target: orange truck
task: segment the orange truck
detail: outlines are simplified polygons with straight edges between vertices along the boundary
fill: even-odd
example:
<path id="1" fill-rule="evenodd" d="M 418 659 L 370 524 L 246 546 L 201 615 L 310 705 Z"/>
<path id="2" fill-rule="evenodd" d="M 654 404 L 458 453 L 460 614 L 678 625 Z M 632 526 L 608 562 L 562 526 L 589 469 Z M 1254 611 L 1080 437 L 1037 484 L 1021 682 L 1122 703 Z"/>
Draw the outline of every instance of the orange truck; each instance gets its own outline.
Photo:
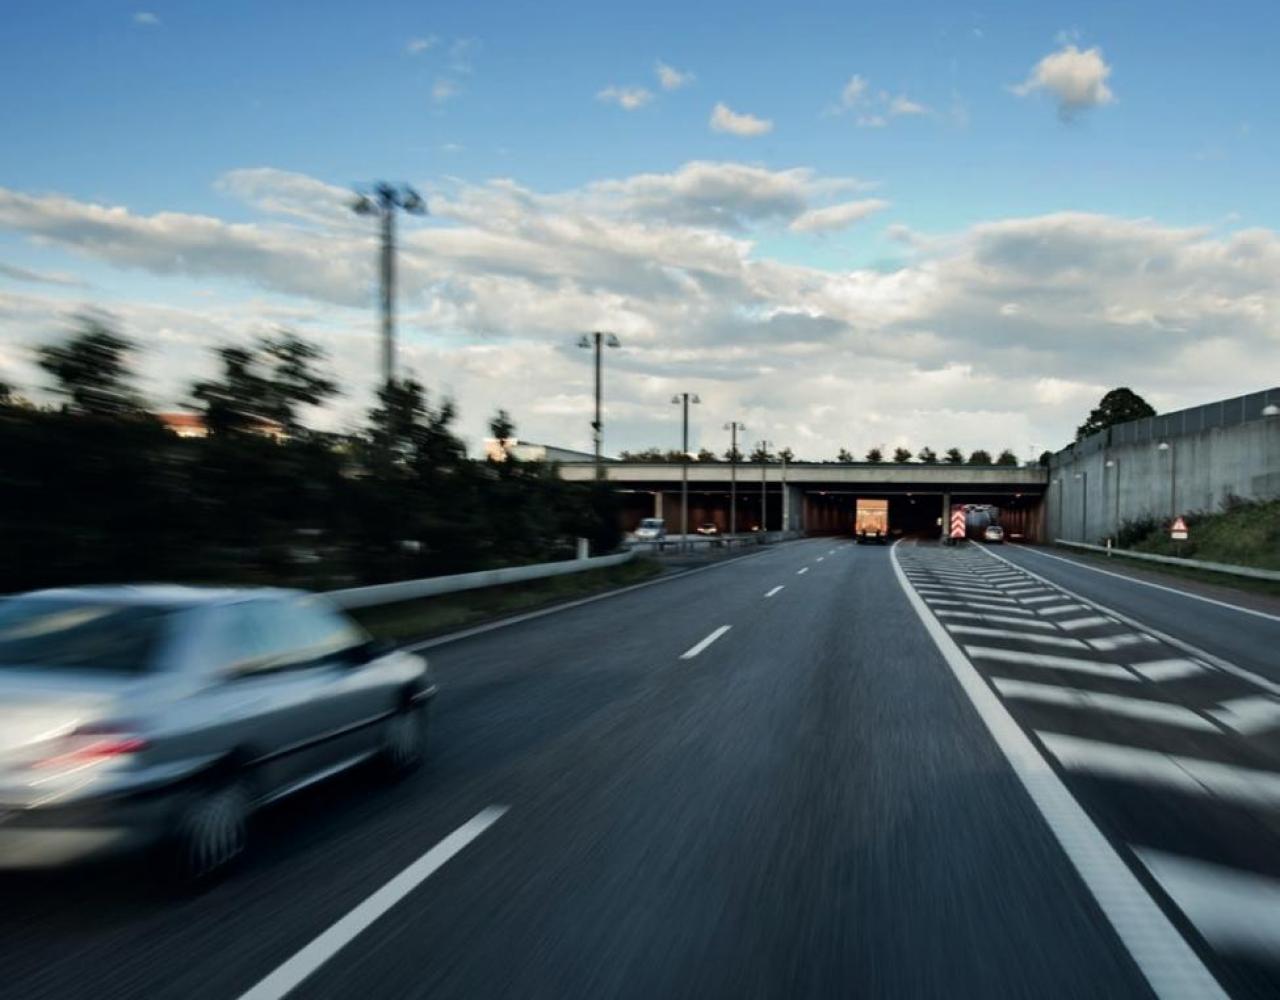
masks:
<path id="1" fill-rule="evenodd" d="M 868 543 L 886 544 L 889 536 L 889 503 L 887 499 L 860 498 L 856 499 L 854 532 L 857 544 Z"/>

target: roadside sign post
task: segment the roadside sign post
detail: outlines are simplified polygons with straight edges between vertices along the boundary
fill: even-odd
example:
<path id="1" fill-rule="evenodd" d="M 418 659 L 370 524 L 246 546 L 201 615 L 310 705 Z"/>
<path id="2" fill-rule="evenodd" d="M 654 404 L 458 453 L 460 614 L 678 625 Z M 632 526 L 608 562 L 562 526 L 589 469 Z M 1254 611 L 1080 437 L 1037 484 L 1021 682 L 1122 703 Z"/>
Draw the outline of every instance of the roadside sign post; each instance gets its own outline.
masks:
<path id="1" fill-rule="evenodd" d="M 1189 536 L 1189 531 L 1185 519 L 1181 516 L 1177 516 L 1173 522 L 1170 529 L 1170 539 L 1177 543 L 1185 542 Z M 1177 555 L 1182 556 L 1182 547 L 1180 544 L 1176 546 Z"/>

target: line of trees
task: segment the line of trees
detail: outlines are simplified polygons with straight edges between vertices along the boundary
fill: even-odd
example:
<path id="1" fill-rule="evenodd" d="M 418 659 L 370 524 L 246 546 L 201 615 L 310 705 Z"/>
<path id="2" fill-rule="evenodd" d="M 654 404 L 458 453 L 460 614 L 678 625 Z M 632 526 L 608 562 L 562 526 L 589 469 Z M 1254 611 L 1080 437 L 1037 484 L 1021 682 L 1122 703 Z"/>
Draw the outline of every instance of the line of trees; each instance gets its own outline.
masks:
<path id="1" fill-rule="evenodd" d="M 595 551 L 608 551 L 620 542 L 615 494 L 605 486 L 565 483 L 545 463 L 470 459 L 453 429 L 457 411 L 449 399 L 432 400 L 421 383 L 406 377 L 383 388 L 359 431 L 337 434 L 306 427 L 303 414 L 341 394 L 320 349 L 286 330 L 247 345 L 219 347 L 217 375 L 192 383 L 188 408 L 199 414 L 202 436 L 182 437 L 170 430 L 140 395 L 132 366 L 137 346 L 102 315 L 84 315 L 62 341 L 39 348 L 36 358 L 60 404 L 40 407 L 24 399 L 10 385 L 0 387 L 0 592 L 68 583 L 149 579 L 291 583 L 319 587 L 448 573 L 570 556 L 575 537 L 588 537 Z M 490 425 L 499 441 L 513 437 L 512 419 L 500 410 Z"/>
<path id="2" fill-rule="evenodd" d="M 952 447 L 940 456 L 928 445 L 915 454 L 908 448 L 899 446 L 892 452 L 892 463 L 903 464 L 917 461 L 922 464 L 952 464 L 1017 466 L 1020 460 L 1010 448 L 1003 449 L 994 460 L 989 452 L 983 449 L 973 450 L 967 458 L 959 448 Z M 633 463 L 681 463 L 686 457 L 681 451 L 650 448 L 637 451 L 622 451 L 618 460 Z M 737 452 L 737 461 L 755 463 L 783 461 L 792 462 L 797 460 L 791 449 L 785 448 L 775 453 L 758 446 L 748 454 Z M 730 462 L 734 457 L 728 449 L 721 456 L 704 448 L 688 456 L 691 460 L 701 462 Z M 866 452 L 864 463 L 878 464 L 886 461 L 883 448 L 873 447 Z M 841 447 L 835 460 L 837 464 L 852 464 L 858 461 L 848 449 Z"/>

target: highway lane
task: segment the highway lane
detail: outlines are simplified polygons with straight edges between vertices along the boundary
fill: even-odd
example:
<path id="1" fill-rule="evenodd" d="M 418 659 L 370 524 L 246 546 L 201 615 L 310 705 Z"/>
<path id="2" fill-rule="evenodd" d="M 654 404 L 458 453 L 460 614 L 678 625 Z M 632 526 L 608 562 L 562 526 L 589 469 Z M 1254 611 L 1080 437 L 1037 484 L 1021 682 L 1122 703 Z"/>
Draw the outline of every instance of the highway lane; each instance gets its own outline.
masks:
<path id="1" fill-rule="evenodd" d="M 811 540 L 433 649 L 441 684 L 430 770 L 400 788 L 368 788 L 353 775 L 272 813 L 248 870 L 200 898 L 175 904 L 148 897 L 127 870 L 86 877 L 27 877 L 1 882 L 0 965 L 7 997 L 238 997 L 487 805 L 507 806 L 504 816 L 305 981 L 295 996 L 750 996 L 803 995 L 1145 996 L 1144 982 L 961 692 L 895 579 L 887 550 Z"/>
<path id="2" fill-rule="evenodd" d="M 1126 576 L 1097 571 L 1110 568 L 1074 558 L 1067 554 L 1014 545 L 1000 547 L 997 554 L 1025 568 L 1159 630 L 1200 647 L 1280 684 L 1280 659 L 1275 655 L 1280 646 L 1280 616 L 1258 612 L 1257 603 L 1246 595 L 1236 608 L 1223 606 L 1219 597 L 1211 602 L 1197 598 L 1195 589 L 1176 578 L 1165 578 L 1158 589 Z"/>

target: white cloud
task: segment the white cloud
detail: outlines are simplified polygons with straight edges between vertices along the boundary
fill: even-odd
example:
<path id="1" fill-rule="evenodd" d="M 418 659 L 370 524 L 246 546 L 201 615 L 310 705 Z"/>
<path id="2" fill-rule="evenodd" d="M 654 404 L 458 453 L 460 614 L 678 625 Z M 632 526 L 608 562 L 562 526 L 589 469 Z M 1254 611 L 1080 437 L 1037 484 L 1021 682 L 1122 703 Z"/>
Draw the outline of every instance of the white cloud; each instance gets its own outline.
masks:
<path id="1" fill-rule="evenodd" d="M 1074 44 L 1065 44 L 1061 49 L 1042 58 L 1032 70 L 1025 81 L 1012 87 L 1012 91 L 1019 96 L 1027 96 L 1036 92 L 1047 92 L 1057 103 L 1060 116 L 1067 120 L 1084 110 L 1105 105 L 1114 101 L 1114 94 L 1106 82 L 1112 71 L 1097 47 L 1082 51 Z"/>
<path id="2" fill-rule="evenodd" d="M 650 102 L 653 96 L 650 91 L 643 87 L 635 86 L 617 86 L 611 85 L 599 91 L 596 95 L 597 99 L 607 103 L 612 103 L 628 111 L 637 110 Z"/>
<path id="3" fill-rule="evenodd" d="M 154 27 L 160 25 L 160 19 L 155 13 L 147 11 L 139 11 L 134 13 L 132 19 L 135 24 L 147 27 Z"/>
<path id="4" fill-rule="evenodd" d="M 443 104 L 457 96 L 461 93 L 461 89 L 457 83 L 449 78 L 440 77 L 435 80 L 431 89 L 431 97 L 434 103 Z"/>
<path id="5" fill-rule="evenodd" d="M 84 283 L 80 280 L 71 275 L 62 273 L 39 271 L 0 262 L 0 277 L 20 282 L 65 287 L 83 287 Z"/>
<path id="6" fill-rule="evenodd" d="M 679 70 L 659 60 L 654 68 L 661 86 L 665 90 L 672 91 L 680 89 L 694 82 L 695 78 L 693 72 Z"/>
<path id="7" fill-rule="evenodd" d="M 406 44 L 406 52 L 410 55 L 418 55 L 431 49 L 437 46 L 439 42 L 438 36 L 434 35 L 411 38 Z"/>
<path id="8" fill-rule="evenodd" d="M 869 81 L 859 74 L 854 74 L 842 88 L 838 104 L 828 109 L 826 113 L 835 115 L 850 114 L 859 127 L 884 127 L 895 117 L 922 115 L 930 113 L 930 108 L 902 94 L 893 95 L 884 89 L 873 91 Z"/>
<path id="9" fill-rule="evenodd" d="M 434 218 L 404 225 L 401 247 L 401 355 L 433 388 L 456 395 L 472 440 L 499 404 L 514 411 L 523 436 L 578 446 L 589 445 L 589 415 L 590 364 L 573 346 L 575 330 L 615 329 L 625 346 L 611 357 L 608 450 L 655 444 L 670 430 L 654 420 L 671 391 L 699 391 L 705 403 L 698 416 L 711 429 L 732 413 L 814 458 L 877 444 L 998 449 L 1062 444 L 1109 385 L 1129 383 L 1163 409 L 1258 389 L 1258 373 L 1280 367 L 1280 238 L 1274 231 L 1179 228 L 1097 214 L 1065 213 L 1002 220 L 929 237 L 895 229 L 909 249 L 898 268 L 819 269 L 768 258 L 751 239 L 756 228 L 786 225 L 808 233 L 869 213 L 871 199 L 848 201 L 859 181 L 745 164 L 694 162 L 674 171 L 622 177 L 549 194 L 506 180 L 425 185 Z M 139 214 L 128 208 L 0 189 L 0 232 L 40 243 L 42 263 L 62 253 L 140 274 L 157 290 L 169 275 L 195 279 L 220 293 L 197 310 L 111 300 L 125 328 L 147 344 L 147 376 L 158 397 L 176 401 L 208 362 L 208 347 L 274 323 L 288 323 L 327 346 L 349 392 L 324 419 L 338 427 L 360 419 L 376 376 L 375 249 L 371 227 L 346 209 L 346 188 L 285 171 L 257 168 L 228 174 L 219 188 L 265 214 L 246 224 L 179 212 Z M 0 293 L 0 377 L 26 391 L 40 382 L 29 352 L 86 293 L 50 286 Z M 718 433 L 694 429 L 694 443 L 724 449 Z M 1098 358 L 1106 358 L 1106 385 L 1100 385 Z"/>
<path id="10" fill-rule="evenodd" d="M 773 122 L 747 113 L 736 113 L 721 101 L 714 106 L 709 122 L 712 131 L 724 132 L 743 137 L 754 137 L 766 134 L 773 130 Z"/>
<path id="11" fill-rule="evenodd" d="M 879 199 L 865 199 L 809 210 L 795 218 L 790 224 L 790 229 L 797 232 L 826 232 L 845 228 L 873 214 L 889 207 L 889 202 Z"/>

